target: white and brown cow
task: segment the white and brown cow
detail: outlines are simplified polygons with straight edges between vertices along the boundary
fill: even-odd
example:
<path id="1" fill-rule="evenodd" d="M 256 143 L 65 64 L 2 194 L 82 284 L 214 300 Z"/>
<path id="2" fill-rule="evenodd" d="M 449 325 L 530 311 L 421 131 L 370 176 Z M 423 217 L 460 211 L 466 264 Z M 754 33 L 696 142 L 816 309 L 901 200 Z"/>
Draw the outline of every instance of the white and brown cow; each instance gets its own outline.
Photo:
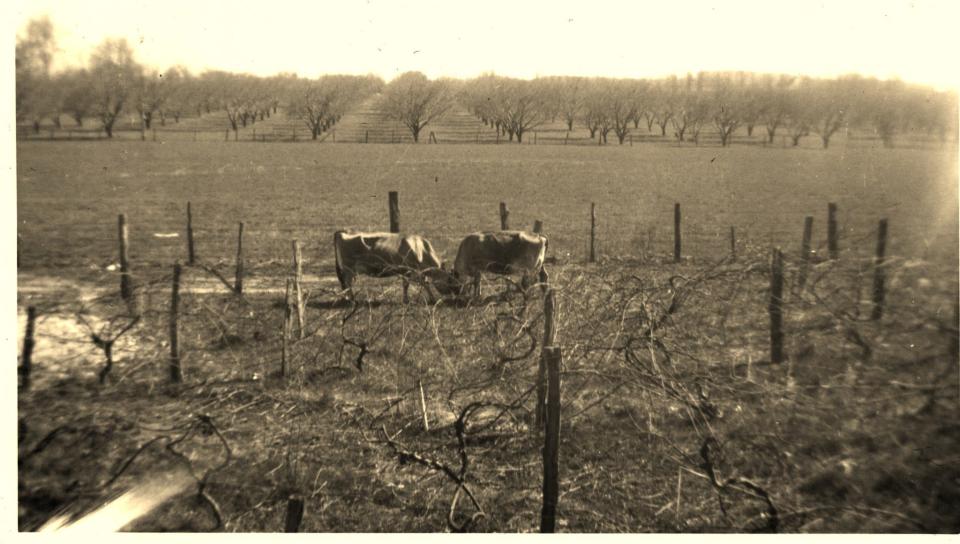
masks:
<path id="1" fill-rule="evenodd" d="M 443 275 L 441 259 L 428 240 L 419 235 L 382 232 L 359 232 L 337 231 L 334 235 L 334 242 L 336 265 L 336 272 L 342 288 L 352 297 L 352 285 L 357 275 L 366 275 L 380 278 L 396 276 L 401 276 L 403 283 L 403 301 L 408 303 L 408 290 L 410 278 L 414 278 L 429 290 L 429 280 Z"/>
<path id="2" fill-rule="evenodd" d="M 543 235 L 519 231 L 476 232 L 466 236 L 460 244 L 454 266 L 454 275 L 457 282 L 464 286 L 467 280 L 472 280 L 474 297 L 480 297 L 480 279 L 483 272 L 502 275 L 522 274 L 523 278 L 522 285 L 526 288 L 531 284 L 534 277 L 539 279 L 542 288 L 546 288 L 548 276 L 544 268 L 544 262 L 548 239 Z"/>

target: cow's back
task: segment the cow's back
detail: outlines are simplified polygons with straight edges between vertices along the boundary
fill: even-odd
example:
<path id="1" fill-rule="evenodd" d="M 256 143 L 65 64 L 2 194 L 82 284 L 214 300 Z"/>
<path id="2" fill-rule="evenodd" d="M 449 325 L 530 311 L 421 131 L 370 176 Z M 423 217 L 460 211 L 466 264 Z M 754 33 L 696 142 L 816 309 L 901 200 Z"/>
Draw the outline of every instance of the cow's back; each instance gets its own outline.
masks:
<path id="1" fill-rule="evenodd" d="M 339 231 L 335 237 L 337 255 L 340 265 L 355 272 L 371 275 L 392 275 L 411 270 L 421 270 L 427 268 L 440 268 L 441 264 L 439 257 L 428 242 L 422 236 L 383 232 L 363 233 L 351 233 Z"/>
<path id="2" fill-rule="evenodd" d="M 464 275 L 473 275 L 479 272 L 486 272 L 501 274 L 532 272 L 540 269 L 543 265 L 547 239 L 541 235 L 517 231 L 475 232 L 464 238 L 460 245 L 454 267 L 457 272 Z"/>

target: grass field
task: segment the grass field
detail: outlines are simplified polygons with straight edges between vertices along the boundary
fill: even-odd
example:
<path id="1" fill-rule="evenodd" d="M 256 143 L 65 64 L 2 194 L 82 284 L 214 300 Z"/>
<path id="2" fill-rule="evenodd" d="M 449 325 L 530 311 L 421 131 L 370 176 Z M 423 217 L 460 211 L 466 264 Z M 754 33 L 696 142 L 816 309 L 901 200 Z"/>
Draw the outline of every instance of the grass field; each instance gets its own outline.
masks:
<path id="1" fill-rule="evenodd" d="M 564 350 L 559 525 L 561 531 L 957 532 L 960 480 L 956 337 L 958 210 L 956 152 L 931 150 L 512 146 L 313 145 L 204 142 L 33 142 L 18 144 L 19 306 L 35 305 L 39 312 L 33 388 L 19 393 L 20 528 L 30 530 L 66 504 L 80 509 L 150 474 L 190 464 L 227 531 L 281 531 L 288 495 L 305 498 L 304 531 L 440 531 L 461 526 L 481 509 L 469 531 L 536 531 L 540 513 L 540 437 L 530 429 L 533 383 L 544 319 L 538 294 L 492 297 L 473 307 L 400 305 L 396 282 L 362 280 L 358 305 L 336 303 L 331 240 L 335 228 L 387 229 L 386 191 L 400 191 L 401 227 L 429 237 L 449 261 L 464 233 L 499 228 L 498 202 L 508 202 L 512 227 L 527 228 L 540 218 L 550 239 L 551 283 L 559 299 L 557 344 Z M 185 271 L 180 327 L 186 383 L 166 384 L 170 269 L 185 257 L 185 206 L 192 202 L 199 260 L 230 275 L 238 221 L 245 222 L 244 246 L 252 291 L 240 298 L 220 289 L 200 267 Z M 116 293 L 116 214 L 127 213 L 141 321 L 116 344 L 113 382 L 96 385 L 105 353 L 88 340 L 92 331 L 108 338 L 130 320 Z M 305 337 L 289 344 L 286 376 L 279 376 L 284 279 L 290 272 L 290 241 L 303 241 L 308 298 Z M 768 251 L 782 245 L 787 259 L 785 310 L 787 363 L 770 364 Z M 218 526 L 195 491 L 137 522 L 135 530 L 205 530 Z M 869 319 L 876 227 L 882 217 L 890 221 L 884 318 Z M 805 215 L 813 215 L 815 258 L 804 288 L 799 287 L 801 231 Z M 839 206 L 841 259 L 824 261 L 827 202 Z M 600 264 L 586 264 L 590 202 L 597 202 Z M 685 261 L 672 263 L 673 203 L 682 203 Z M 462 469 L 476 504 L 461 494 L 439 465 Z M 737 228 L 738 259 L 727 261 L 729 227 Z M 484 289 L 488 294 L 507 290 L 502 280 Z"/>

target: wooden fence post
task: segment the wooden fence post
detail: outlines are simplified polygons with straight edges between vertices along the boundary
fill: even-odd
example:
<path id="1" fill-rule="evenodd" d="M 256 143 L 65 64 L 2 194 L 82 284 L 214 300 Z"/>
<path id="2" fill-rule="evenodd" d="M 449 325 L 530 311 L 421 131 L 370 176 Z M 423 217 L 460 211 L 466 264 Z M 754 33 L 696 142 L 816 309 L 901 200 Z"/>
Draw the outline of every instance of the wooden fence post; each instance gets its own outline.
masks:
<path id="1" fill-rule="evenodd" d="M 533 232 L 537 234 L 542 234 L 543 227 L 543 223 L 541 220 L 537 219 L 534 223 L 533 228 Z"/>
<path id="2" fill-rule="evenodd" d="M 284 315 L 281 332 L 281 359 L 280 376 L 285 378 L 288 356 L 288 341 L 292 327 L 292 316 L 290 296 L 291 294 L 291 279 L 288 277 L 285 284 Z"/>
<path id="3" fill-rule="evenodd" d="M 875 260 L 873 295 L 873 308 L 871 316 L 871 320 L 880 320 L 882 316 L 885 297 L 885 269 L 884 264 L 886 248 L 888 227 L 888 219 L 880 219 L 878 227 L 878 233 Z"/>
<path id="4" fill-rule="evenodd" d="M 300 340 L 305 338 L 305 311 L 302 288 L 301 284 L 303 275 L 302 270 L 302 254 L 300 244 L 298 240 L 292 240 L 293 247 L 294 269 L 295 275 L 294 280 L 297 314 L 297 321 Z"/>
<path id="5" fill-rule="evenodd" d="M 545 416 L 547 389 L 546 376 L 546 358 L 545 353 L 542 349 L 536 379 L 537 403 L 535 409 L 535 416 L 533 432 L 538 432 L 543 428 Z M 544 298 L 544 327 L 543 348 L 552 347 L 555 341 L 556 331 L 556 302 L 554 289 L 548 288 Z"/>
<path id="6" fill-rule="evenodd" d="M 589 258 L 589 263 L 595 263 L 596 261 L 595 241 L 596 229 L 596 208 L 595 203 L 591 203 L 590 214 L 590 235 Z"/>
<path id="7" fill-rule="evenodd" d="M 239 222 L 238 227 L 237 252 L 236 258 L 235 279 L 234 290 L 236 294 L 242 294 L 243 290 L 243 250 L 242 243 L 244 224 L 243 222 Z"/>
<path id="8" fill-rule="evenodd" d="M 783 323 L 782 305 L 783 299 L 783 260 L 780 248 L 775 248 L 772 252 L 771 264 L 770 295 L 768 308 L 770 320 L 770 332 L 771 362 L 777 364 L 783 362 L 783 349 L 784 335 L 782 327 Z"/>
<path id="9" fill-rule="evenodd" d="M 835 261 L 838 257 L 838 228 L 836 214 L 837 216 L 837 205 L 834 203 L 828 203 L 828 223 L 827 227 L 828 233 L 828 242 L 829 258 Z"/>
<path id="10" fill-rule="evenodd" d="M 369 143 L 369 130 L 365 130 L 365 134 L 364 143 Z"/>
<path id="11" fill-rule="evenodd" d="M 172 291 L 170 313 L 170 380 L 174 383 L 180 383 L 182 380 L 182 373 L 180 352 L 178 335 L 179 331 L 180 278 L 181 276 L 181 265 L 178 261 L 174 266 L 172 284 Z"/>
<path id="12" fill-rule="evenodd" d="M 500 202 L 499 207 L 500 222 L 501 226 L 501 230 L 509 230 L 509 210 L 505 202 Z"/>
<path id="13" fill-rule="evenodd" d="M 674 262 L 679 263 L 681 259 L 682 242 L 681 235 L 681 211 L 679 203 L 675 203 L 674 212 Z"/>
<path id="14" fill-rule="evenodd" d="M 129 251 L 128 228 L 125 214 L 119 214 L 118 221 L 119 245 L 119 254 L 121 278 L 120 289 L 121 298 L 125 301 L 129 302 L 132 297 L 132 280 L 130 272 L 129 259 Z"/>
<path id="15" fill-rule="evenodd" d="M 398 199 L 398 191 L 389 191 L 388 196 L 388 207 L 389 211 L 390 233 L 400 233 L 400 213 Z"/>
<path id="16" fill-rule="evenodd" d="M 188 200 L 187 207 L 187 234 L 188 256 L 188 265 L 193 266 L 195 263 L 195 251 L 192 221 L 192 215 L 191 202 Z"/>
<path id="17" fill-rule="evenodd" d="M 540 533 L 554 533 L 556 524 L 556 512 L 559 488 L 559 443 L 560 421 L 560 368 L 562 361 L 562 353 L 560 347 L 545 347 L 544 352 L 546 361 L 548 381 L 546 430 L 543 453 L 544 478 L 543 483 L 543 503 L 540 529 Z"/>
<path id="18" fill-rule="evenodd" d="M 736 262 L 737 258 L 736 245 L 736 238 L 735 227 L 731 226 L 730 228 L 729 235 L 730 248 L 731 262 Z"/>
<path id="19" fill-rule="evenodd" d="M 27 321 L 22 353 L 21 364 L 18 370 L 21 377 L 21 388 L 27 391 L 30 387 L 31 381 L 32 359 L 32 353 L 35 346 L 35 332 L 36 310 L 35 306 L 28 306 L 27 311 Z"/>
<path id="20" fill-rule="evenodd" d="M 301 497 L 292 495 L 288 498 L 285 519 L 285 527 L 284 532 L 290 533 L 294 533 L 298 532 L 301 524 L 304 512 L 304 499 Z"/>
<path id="21" fill-rule="evenodd" d="M 809 267 L 811 258 L 811 247 L 813 220 L 813 216 L 805 216 L 804 223 L 801 248 L 801 265 L 798 276 L 797 285 L 797 290 L 802 290 L 805 285 L 809 271 Z"/>

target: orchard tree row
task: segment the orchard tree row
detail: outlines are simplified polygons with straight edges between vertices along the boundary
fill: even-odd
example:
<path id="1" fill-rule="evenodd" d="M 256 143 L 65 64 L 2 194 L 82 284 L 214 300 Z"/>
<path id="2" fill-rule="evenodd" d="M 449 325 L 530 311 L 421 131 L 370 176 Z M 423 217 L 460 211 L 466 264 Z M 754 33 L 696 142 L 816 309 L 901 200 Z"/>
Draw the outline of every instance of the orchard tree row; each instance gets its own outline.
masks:
<path id="1" fill-rule="evenodd" d="M 621 145 L 633 134 L 642 133 L 698 143 L 706 128 L 726 147 L 738 129 L 752 137 L 757 130 L 771 143 L 779 133 L 797 145 L 804 136 L 816 135 L 826 148 L 835 134 L 844 127 L 875 134 L 885 146 L 893 147 L 896 135 L 908 132 L 924 133 L 943 142 L 957 135 L 957 95 L 895 80 L 884 81 L 852 75 L 831 79 L 745 73 L 709 73 L 657 79 L 624 79 L 565 77 L 541 77 L 529 80 L 486 74 L 470 80 L 430 79 L 418 72 L 403 73 L 387 84 L 377 76 L 326 75 L 312 80 L 285 73 L 265 78 L 212 70 L 196 76 L 180 65 L 162 71 L 139 64 L 125 39 L 107 39 L 95 49 L 86 67 L 51 71 L 56 49 L 52 24 L 47 18 L 31 21 L 16 45 L 16 121 L 31 124 L 36 132 L 47 118 L 59 129 L 64 116 L 72 117 L 78 127 L 93 118 L 109 137 L 121 115 L 136 115 L 142 129 L 150 129 L 156 121 L 178 123 L 183 116 L 224 115 L 234 132 L 283 111 L 286 116 L 302 121 L 314 139 L 335 125 L 347 111 L 375 94 L 374 107 L 409 130 L 415 142 L 423 129 L 459 105 L 507 140 L 521 143 L 530 131 L 563 123 L 567 130 L 584 129 L 601 143 L 607 143 L 611 132 Z"/>
<path id="2" fill-rule="evenodd" d="M 211 70 L 195 76 L 182 66 L 174 66 L 164 71 L 144 66 L 137 61 L 129 44 L 124 39 L 107 39 L 95 49 L 86 67 L 68 69 L 53 73 L 51 67 L 56 48 L 53 29 L 49 19 L 38 19 L 28 23 L 26 36 L 16 41 L 16 114 L 18 122 L 27 122 L 38 132 L 42 121 L 49 119 L 55 127 L 61 128 L 62 118 L 69 115 L 79 128 L 90 118 L 111 138 L 116 122 L 124 115 L 137 115 L 143 129 L 150 129 L 156 121 L 165 126 L 168 122 L 177 123 L 185 116 L 224 115 L 234 131 L 270 117 L 283 107 L 287 115 L 301 119 L 315 138 L 330 127 L 357 101 L 381 90 L 384 81 L 375 76 L 323 76 L 317 79 L 303 79 L 291 74 L 262 77 Z"/>

